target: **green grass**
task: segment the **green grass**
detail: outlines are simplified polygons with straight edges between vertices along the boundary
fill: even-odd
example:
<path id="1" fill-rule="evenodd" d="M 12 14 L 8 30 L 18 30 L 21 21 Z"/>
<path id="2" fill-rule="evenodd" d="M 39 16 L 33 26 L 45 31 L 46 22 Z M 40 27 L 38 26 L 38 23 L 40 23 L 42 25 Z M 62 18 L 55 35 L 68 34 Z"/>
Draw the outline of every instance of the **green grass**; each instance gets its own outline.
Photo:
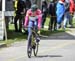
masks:
<path id="1" fill-rule="evenodd" d="M 46 18 L 45 26 L 49 26 L 50 19 L 48 18 Z"/>
<path id="2" fill-rule="evenodd" d="M 0 43 L 1 43 L 5 42 L 1 40 Z"/>
<path id="3" fill-rule="evenodd" d="M 6 40 L 0 41 L 0 43 L 4 43 L 9 44 L 20 41 L 25 41 L 27 39 L 27 35 L 22 33 L 16 32 L 14 32 L 14 26 L 15 25 L 11 24 L 10 23 L 9 30 L 7 30 L 7 42 Z"/>
<path id="4" fill-rule="evenodd" d="M 46 19 L 45 26 L 48 26 L 50 21 L 50 18 L 48 16 Z M 75 18 L 73 18 L 73 23 L 72 21 L 74 28 L 75 26 Z"/>
<path id="5" fill-rule="evenodd" d="M 49 36 L 53 34 L 61 32 L 66 32 L 62 29 L 57 30 L 59 31 L 51 31 L 46 29 L 44 30 L 42 29 L 41 31 L 41 35 L 44 35 Z M 68 30 L 67 28 L 66 31 Z"/>
<path id="6" fill-rule="evenodd" d="M 75 28 L 75 18 L 73 18 L 73 25 Z"/>
<path id="7" fill-rule="evenodd" d="M 25 34 L 14 32 L 14 27 L 12 23 L 9 27 L 9 29 L 7 33 L 8 37 L 8 40 L 4 43 L 9 44 L 19 41 L 25 41 L 27 39 L 27 35 Z M 63 30 L 55 31 L 52 32 L 46 29 L 41 29 L 41 35 L 47 35 L 48 36 L 52 34 L 60 32 L 65 32 Z M 47 23 L 46 22 L 46 24 L 47 24 Z"/>
<path id="8" fill-rule="evenodd" d="M 3 42 L 7 44 L 9 44 L 19 41 L 25 41 L 27 39 L 27 35 L 25 34 L 20 33 L 16 32 L 14 32 L 14 25 L 12 24 L 9 25 L 9 30 L 7 32 L 8 40 L 6 41 L 0 41 L 0 43 L 4 43 Z M 46 28 L 42 29 L 41 30 L 41 35 L 45 35 L 50 36 L 48 35 L 54 34 L 60 32 L 65 32 L 65 31 L 61 29 L 57 31 L 51 31 L 53 32 L 50 31 Z M 48 18 L 47 17 L 45 24 L 45 26 L 48 26 L 49 24 L 50 19 Z M 74 21 L 74 23 L 75 23 L 75 22 Z"/>

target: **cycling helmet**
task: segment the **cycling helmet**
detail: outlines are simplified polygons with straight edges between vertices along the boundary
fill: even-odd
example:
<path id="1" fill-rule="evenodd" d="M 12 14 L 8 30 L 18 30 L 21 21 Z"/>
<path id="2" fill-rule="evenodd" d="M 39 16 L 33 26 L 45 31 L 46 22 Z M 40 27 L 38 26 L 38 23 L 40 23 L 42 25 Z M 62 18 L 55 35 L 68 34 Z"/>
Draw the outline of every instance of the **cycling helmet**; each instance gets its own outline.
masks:
<path id="1" fill-rule="evenodd" d="M 32 12 L 36 11 L 38 8 L 39 7 L 35 4 L 34 3 L 31 7 Z"/>

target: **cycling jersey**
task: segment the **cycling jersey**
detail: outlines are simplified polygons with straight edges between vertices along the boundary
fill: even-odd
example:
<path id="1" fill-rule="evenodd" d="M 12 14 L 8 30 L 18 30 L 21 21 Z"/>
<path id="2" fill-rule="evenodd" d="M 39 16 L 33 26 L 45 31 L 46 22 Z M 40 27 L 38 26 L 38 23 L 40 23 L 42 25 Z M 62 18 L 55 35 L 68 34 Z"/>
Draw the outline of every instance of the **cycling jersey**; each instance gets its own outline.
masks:
<path id="1" fill-rule="evenodd" d="M 29 20 L 34 21 L 38 19 L 38 17 L 36 16 L 29 16 Z"/>
<path id="2" fill-rule="evenodd" d="M 38 29 L 42 28 L 41 27 L 42 15 L 40 14 L 42 14 L 40 9 L 38 9 L 34 12 L 33 13 L 31 9 L 30 8 L 27 12 L 25 17 L 25 21 L 24 26 L 27 27 L 28 25 L 29 20 L 31 20 L 35 21 L 36 18 L 38 21 L 37 20 L 38 24 Z"/>

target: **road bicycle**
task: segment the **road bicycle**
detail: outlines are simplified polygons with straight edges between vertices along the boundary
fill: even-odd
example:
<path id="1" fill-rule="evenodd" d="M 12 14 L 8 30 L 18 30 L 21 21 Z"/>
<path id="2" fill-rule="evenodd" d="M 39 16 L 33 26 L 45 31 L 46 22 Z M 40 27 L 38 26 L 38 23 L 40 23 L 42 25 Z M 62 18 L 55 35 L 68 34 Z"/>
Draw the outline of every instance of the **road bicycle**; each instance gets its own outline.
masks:
<path id="1" fill-rule="evenodd" d="M 32 29 L 31 27 L 32 33 L 32 35 L 30 35 L 29 34 L 28 39 L 30 39 L 30 41 L 28 40 L 27 53 L 28 57 L 31 58 L 32 52 L 33 51 L 34 56 L 37 56 L 39 44 L 37 41 L 37 36 L 39 36 L 39 34 L 35 31 L 35 27 L 33 27 Z"/>

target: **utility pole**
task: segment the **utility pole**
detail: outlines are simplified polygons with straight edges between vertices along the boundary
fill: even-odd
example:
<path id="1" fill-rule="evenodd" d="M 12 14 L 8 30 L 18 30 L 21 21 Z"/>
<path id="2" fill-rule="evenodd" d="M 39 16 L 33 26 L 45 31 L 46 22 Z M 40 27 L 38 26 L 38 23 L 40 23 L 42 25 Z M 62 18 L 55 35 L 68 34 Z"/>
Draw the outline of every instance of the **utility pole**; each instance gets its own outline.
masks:
<path id="1" fill-rule="evenodd" d="M 5 17 L 5 2 L 7 1 L 3 0 L 2 1 L 2 27 L 4 32 L 3 33 L 5 37 L 5 40 L 7 40 L 7 35 L 6 28 Z"/>

